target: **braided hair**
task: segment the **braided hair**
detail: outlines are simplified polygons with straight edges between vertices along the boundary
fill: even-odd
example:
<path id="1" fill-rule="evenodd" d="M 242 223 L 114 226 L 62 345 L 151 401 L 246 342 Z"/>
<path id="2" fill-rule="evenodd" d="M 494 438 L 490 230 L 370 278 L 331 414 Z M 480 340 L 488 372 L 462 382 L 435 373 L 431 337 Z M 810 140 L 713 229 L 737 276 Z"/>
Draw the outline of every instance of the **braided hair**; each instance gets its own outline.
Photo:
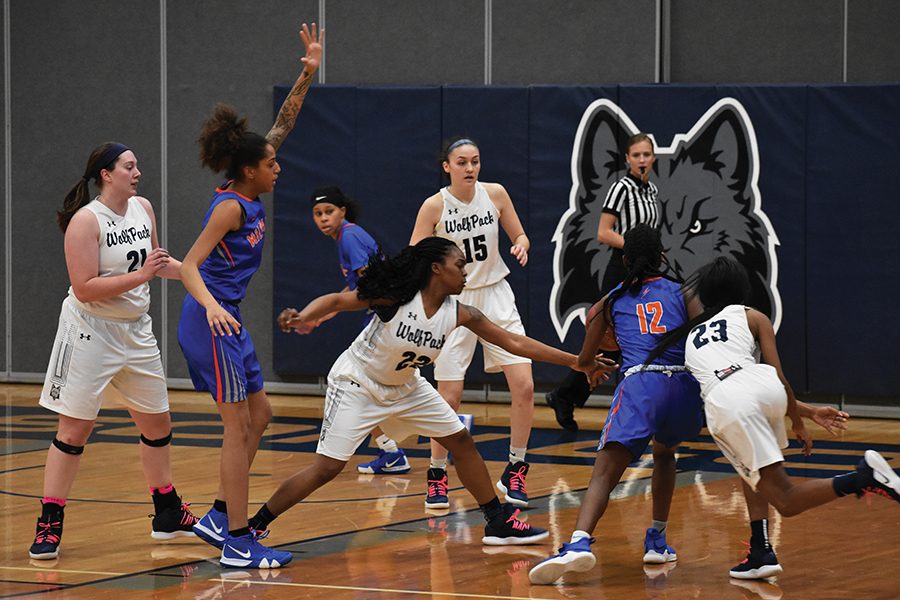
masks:
<path id="1" fill-rule="evenodd" d="M 601 308 L 609 323 L 613 304 L 628 291 L 637 291 L 644 280 L 651 277 L 663 277 L 680 283 L 680 281 L 662 272 L 663 250 L 660 231 L 646 224 L 639 224 L 624 234 L 624 240 L 623 253 L 628 265 L 628 273 L 620 286 L 609 293 Z"/>
<path id="2" fill-rule="evenodd" d="M 645 364 L 650 364 L 670 347 L 685 337 L 697 325 L 711 318 L 728 306 L 735 304 L 744 304 L 750 296 L 751 288 L 749 277 L 743 266 L 732 258 L 720 256 L 700 268 L 685 281 L 683 287 L 685 299 L 698 298 L 704 309 L 702 313 L 664 335 L 646 358 Z"/>
<path id="3" fill-rule="evenodd" d="M 419 241 L 416 245 L 407 247 L 394 257 L 386 259 L 380 256 L 374 255 L 370 258 L 364 273 L 357 283 L 357 294 L 360 299 L 365 300 L 389 299 L 395 302 L 387 307 L 372 306 L 375 311 L 385 321 L 390 320 L 398 307 L 411 301 L 419 291 L 425 288 L 431 279 L 432 273 L 431 267 L 433 263 L 442 262 L 457 246 L 453 241 L 433 236 Z"/>

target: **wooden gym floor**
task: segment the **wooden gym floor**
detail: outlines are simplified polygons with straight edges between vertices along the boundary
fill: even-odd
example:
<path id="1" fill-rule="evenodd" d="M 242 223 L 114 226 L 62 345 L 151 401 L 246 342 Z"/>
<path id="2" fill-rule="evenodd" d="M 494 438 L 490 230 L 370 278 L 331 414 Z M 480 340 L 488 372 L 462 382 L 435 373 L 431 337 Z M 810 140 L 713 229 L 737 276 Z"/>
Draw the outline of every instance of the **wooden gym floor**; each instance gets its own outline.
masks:
<path id="1" fill-rule="evenodd" d="M 267 543 L 294 552 L 295 560 L 284 569 L 269 572 L 221 570 L 217 550 L 194 538 L 158 543 L 149 537 L 151 505 L 138 462 L 137 431 L 124 411 L 103 411 L 89 443 L 67 509 L 60 558 L 50 561 L 31 561 L 26 553 L 33 536 L 47 447 L 55 431 L 55 415 L 37 406 L 38 385 L 0 385 L 0 403 L 4 408 L 0 473 L 0 597 L 205 599 L 232 598 L 397 599 L 527 598 L 544 599 L 681 598 L 763 599 L 898 598 L 900 593 L 894 568 L 900 563 L 900 509 L 881 497 L 845 498 L 789 520 L 773 514 L 769 532 L 785 571 L 776 580 L 753 582 L 730 580 L 727 570 L 743 558 L 749 533 L 739 480 L 706 434 L 681 448 L 678 481 L 667 536 L 680 560 L 660 567 L 641 564 L 643 537 L 650 520 L 649 456 L 629 468 L 596 532 L 598 564 L 591 572 L 569 575 L 556 586 L 530 586 L 527 570 L 569 538 L 589 475 L 605 410 L 582 410 L 576 416 L 583 428 L 576 437 L 559 430 L 548 408 L 537 407 L 529 457 L 529 521 L 551 530 L 551 540 L 542 546 L 490 547 L 481 545 L 483 519 L 450 467 L 451 510 L 428 514 L 423 505 L 428 449 L 426 440 L 412 438 L 405 443 L 414 470 L 401 476 L 362 476 L 352 467 L 375 452 L 365 448 L 338 478 L 274 522 Z M 209 508 L 217 487 L 219 423 L 207 395 L 173 391 L 171 396 L 175 441 L 172 453 L 176 487 L 198 516 Z M 274 417 L 251 472 L 251 514 L 270 494 L 281 480 L 310 461 L 317 441 L 322 397 L 273 396 Z M 853 468 L 865 448 L 879 449 L 895 468 L 900 464 L 900 426 L 896 421 L 852 419 L 848 433 L 834 439 L 818 429 L 815 455 L 806 459 L 793 448 L 785 453 L 791 475 L 823 478 Z M 468 404 L 463 409 L 475 415 L 474 436 L 493 476 L 498 477 L 506 462 L 508 405 Z"/>

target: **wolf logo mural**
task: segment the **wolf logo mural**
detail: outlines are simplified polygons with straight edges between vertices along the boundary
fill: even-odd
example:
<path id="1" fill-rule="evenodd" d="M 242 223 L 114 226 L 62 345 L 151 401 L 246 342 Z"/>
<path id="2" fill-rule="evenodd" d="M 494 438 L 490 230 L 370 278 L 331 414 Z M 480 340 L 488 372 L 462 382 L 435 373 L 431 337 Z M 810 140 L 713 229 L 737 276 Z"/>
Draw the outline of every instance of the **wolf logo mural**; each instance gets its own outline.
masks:
<path id="1" fill-rule="evenodd" d="M 676 135 L 670 147 L 656 147 L 657 158 L 652 174 L 659 187 L 662 239 L 668 261 L 677 276 L 683 279 L 716 255 L 729 255 L 744 265 L 753 283 L 750 304 L 772 317 L 776 331 L 781 321 L 781 302 L 777 287 L 776 234 L 763 210 L 757 185 L 759 162 L 754 128 L 743 106 L 734 98 L 724 98 L 712 106 L 686 134 Z M 550 314 L 561 341 L 565 338 L 570 324 L 576 317 L 584 320 L 585 311 L 600 297 L 599 285 L 612 251 L 596 240 L 602 205 L 610 186 L 625 175 L 626 139 L 640 131 L 616 104 L 603 98 L 592 103 L 585 111 L 576 134 L 571 164 L 573 182 L 569 205 L 554 234 L 554 283 L 550 300 Z"/>

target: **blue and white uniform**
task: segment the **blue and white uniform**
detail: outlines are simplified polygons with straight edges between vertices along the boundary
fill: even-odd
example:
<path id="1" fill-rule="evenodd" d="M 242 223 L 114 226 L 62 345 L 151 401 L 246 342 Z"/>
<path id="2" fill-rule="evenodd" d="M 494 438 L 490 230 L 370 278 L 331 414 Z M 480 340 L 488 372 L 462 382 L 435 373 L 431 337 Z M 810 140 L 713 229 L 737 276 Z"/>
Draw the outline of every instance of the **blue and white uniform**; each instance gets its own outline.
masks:
<path id="1" fill-rule="evenodd" d="M 169 409 L 166 383 L 159 350 L 148 311 L 150 302 L 149 284 L 145 282 L 116 296 L 92 302 L 79 302 L 71 288 L 62 306 L 57 333 L 40 400 L 42 406 L 70 417 L 87 420 L 95 420 L 102 405 L 121 404 L 141 413 L 162 413 Z M 153 223 L 147 211 L 136 196 L 128 199 L 125 215 L 119 215 L 100 201 L 99 196 L 80 210 L 94 213 L 99 227 L 98 277 L 122 275 L 140 269 L 152 250 Z"/>
<path id="2" fill-rule="evenodd" d="M 452 195 L 447 186 L 440 191 L 443 201 L 442 215 L 435 228 L 434 235 L 454 241 L 466 257 L 466 287 L 458 297 L 461 303 L 477 308 L 489 319 L 501 328 L 516 334 L 525 335 L 525 331 L 515 303 L 515 297 L 506 279 L 509 271 L 499 252 L 499 213 L 483 184 L 476 182 L 474 198 L 467 203 Z M 466 328 L 460 328 L 449 337 L 445 351 L 435 365 L 435 378 L 440 381 L 464 381 L 466 371 L 473 358 L 478 336 Z M 500 347 L 482 340 L 485 373 L 501 372 L 503 366 L 522 363 L 531 364 L 530 359 L 514 355 Z"/>
<path id="3" fill-rule="evenodd" d="M 697 383 L 684 366 L 684 348 L 680 345 L 671 346 L 654 364 L 641 368 L 644 361 L 663 335 L 686 322 L 687 318 L 680 284 L 661 277 L 644 280 L 637 292 L 627 291 L 612 304 L 611 319 L 622 354 L 621 367 L 625 376 L 615 390 L 613 400 L 603 431 L 599 449 L 611 442 L 618 442 L 627 448 L 636 459 L 641 456 L 652 437 L 669 448 L 697 436 L 702 425 L 702 404 Z"/>
<path id="4" fill-rule="evenodd" d="M 458 304 L 455 298 L 447 297 L 434 315 L 426 316 L 420 291 L 410 302 L 400 306 L 387 322 L 377 315 L 337 360 L 329 373 L 324 415 L 317 453 L 347 462 L 375 426 L 380 425 L 387 435 L 400 440 L 412 433 L 439 438 L 455 434 L 464 427 L 457 415 L 431 384 L 419 374 L 419 368 L 432 363 L 441 353 L 451 332 L 456 328 Z"/>
<path id="5" fill-rule="evenodd" d="M 263 390 L 263 376 L 251 337 L 241 318 L 239 304 L 244 297 L 250 280 L 260 266 L 266 229 L 264 206 L 259 199 L 251 199 L 228 189 L 227 185 L 217 188 L 202 224 L 204 228 L 216 207 L 226 200 L 236 200 L 243 210 L 244 218 L 241 228 L 227 233 L 199 268 L 202 279 L 211 294 L 241 325 L 240 333 L 230 336 L 212 336 L 204 308 L 189 293 L 184 299 L 178 327 L 178 340 L 187 361 L 195 390 L 210 392 L 216 402 L 239 402 L 245 400 L 248 394 Z"/>
<path id="6" fill-rule="evenodd" d="M 787 407 L 787 393 L 774 367 L 759 363 L 759 348 L 747 321 L 747 308 L 741 305 L 730 305 L 711 318 L 692 329 L 687 338 L 685 354 L 686 364 L 700 383 L 709 432 L 719 447 L 741 477 L 755 489 L 759 479 L 759 469 L 784 460 L 781 450 L 788 446 L 785 418 Z"/>

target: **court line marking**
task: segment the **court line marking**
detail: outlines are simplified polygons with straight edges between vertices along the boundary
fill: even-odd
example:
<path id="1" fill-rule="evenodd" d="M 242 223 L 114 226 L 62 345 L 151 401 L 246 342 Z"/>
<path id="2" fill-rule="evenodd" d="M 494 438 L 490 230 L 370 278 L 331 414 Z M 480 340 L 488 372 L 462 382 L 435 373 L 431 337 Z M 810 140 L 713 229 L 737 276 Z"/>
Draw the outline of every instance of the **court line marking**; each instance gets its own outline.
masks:
<path id="1" fill-rule="evenodd" d="M 102 572 L 96 571 L 73 570 L 52 568 L 20 567 L 15 567 L 3 565 L 0 565 L 0 570 L 26 571 L 35 572 L 48 572 L 74 574 L 100 575 L 113 576 L 123 576 L 130 575 L 127 573 Z"/>
<path id="2" fill-rule="evenodd" d="M 508 600 L 541 600 L 533 596 L 525 597 L 475 594 L 440 591 L 407 590 L 384 588 L 371 588 L 363 587 L 297 583 L 291 582 L 276 582 L 240 580 L 221 578 L 211 578 L 207 581 L 214 581 L 224 583 L 238 583 L 252 585 L 261 585 L 338 590 L 349 591 L 360 591 L 384 593 L 405 594 L 432 596 L 447 596 L 463 598 L 497 599 Z"/>

